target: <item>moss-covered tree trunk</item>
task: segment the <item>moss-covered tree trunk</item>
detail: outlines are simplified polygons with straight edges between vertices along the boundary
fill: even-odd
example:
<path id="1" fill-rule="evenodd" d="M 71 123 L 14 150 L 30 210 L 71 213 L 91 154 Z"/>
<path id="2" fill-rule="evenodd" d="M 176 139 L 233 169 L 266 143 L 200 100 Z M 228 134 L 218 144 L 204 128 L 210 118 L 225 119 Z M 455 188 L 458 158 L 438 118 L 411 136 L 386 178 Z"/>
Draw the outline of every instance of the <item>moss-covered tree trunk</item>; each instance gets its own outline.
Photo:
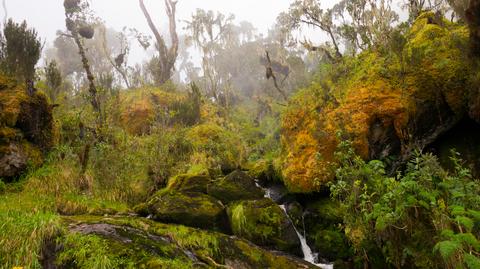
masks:
<path id="1" fill-rule="evenodd" d="M 100 103 L 98 99 L 97 93 L 97 89 L 94 80 L 94 76 L 91 70 L 86 54 L 85 49 L 81 41 L 81 38 L 77 26 L 75 22 L 71 17 L 71 13 L 69 10 L 65 9 L 66 22 L 66 26 L 75 42 L 79 50 L 79 54 L 81 58 L 83 67 L 86 73 L 89 84 L 89 88 L 88 86 L 90 97 L 90 102 L 94 110 L 97 114 L 98 118 L 98 127 L 102 127 L 102 121 L 103 123 Z"/>

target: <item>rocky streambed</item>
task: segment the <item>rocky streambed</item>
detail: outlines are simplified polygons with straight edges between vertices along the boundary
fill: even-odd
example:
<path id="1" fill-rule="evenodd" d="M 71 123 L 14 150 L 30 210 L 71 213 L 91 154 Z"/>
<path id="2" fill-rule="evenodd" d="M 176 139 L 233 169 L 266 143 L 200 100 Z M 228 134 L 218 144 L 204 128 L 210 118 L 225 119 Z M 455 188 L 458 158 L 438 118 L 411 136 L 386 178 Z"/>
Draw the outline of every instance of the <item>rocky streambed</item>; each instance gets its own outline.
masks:
<path id="1" fill-rule="evenodd" d="M 125 216 L 92 216 L 88 215 L 63 217 L 65 230 L 44 245 L 43 268 L 87 268 L 92 259 L 105 258 L 109 263 L 106 268 L 311 268 L 326 267 L 322 264 L 317 264 L 304 236 L 304 229 L 297 229 L 285 206 L 278 204 L 258 185 L 253 178 L 241 171 L 234 171 L 226 176 L 214 178 L 204 175 L 181 175 L 171 179 L 167 187 L 157 192 L 144 203 L 135 207 L 136 214 Z"/>

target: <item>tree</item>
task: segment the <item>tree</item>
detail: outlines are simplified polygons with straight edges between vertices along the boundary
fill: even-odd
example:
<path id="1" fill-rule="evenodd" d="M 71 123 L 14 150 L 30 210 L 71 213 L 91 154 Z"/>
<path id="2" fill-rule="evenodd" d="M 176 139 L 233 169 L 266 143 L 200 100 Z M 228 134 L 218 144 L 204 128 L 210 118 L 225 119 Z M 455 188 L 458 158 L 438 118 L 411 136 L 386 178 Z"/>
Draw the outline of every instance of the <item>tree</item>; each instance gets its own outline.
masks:
<path id="1" fill-rule="evenodd" d="M 64 3 L 66 22 L 66 28 L 70 33 L 78 48 L 78 52 L 82 60 L 82 64 L 87 76 L 89 83 L 90 102 L 93 108 L 98 114 L 99 120 L 98 122 L 101 126 L 102 120 L 101 109 L 97 93 L 97 89 L 94 81 L 94 77 L 88 60 L 86 54 L 82 39 L 83 38 L 91 39 L 94 34 L 94 28 L 88 24 L 87 17 L 89 13 L 89 7 L 88 2 L 81 0 L 65 0 Z"/>
<path id="2" fill-rule="evenodd" d="M 209 95 L 217 101 L 220 101 L 220 94 L 219 89 L 222 82 L 222 78 L 219 73 L 217 62 L 217 55 L 227 47 L 233 36 L 233 24 L 234 16 L 232 15 L 226 16 L 220 12 L 206 11 L 201 9 L 197 9 L 191 20 L 186 22 L 187 24 L 185 29 L 190 32 L 190 36 L 193 43 L 196 47 L 200 49 L 202 56 L 202 66 L 204 78 L 205 78 L 207 83 L 206 87 Z"/>
<path id="3" fill-rule="evenodd" d="M 278 24 L 283 29 L 284 34 L 288 35 L 293 31 L 300 29 L 304 25 L 319 29 L 325 32 L 329 36 L 331 43 L 327 43 L 326 46 L 312 46 L 310 42 L 303 42 L 306 48 L 310 50 L 319 50 L 326 54 L 328 58 L 334 60 L 342 57 L 342 53 L 340 51 L 339 35 L 338 34 L 337 26 L 334 21 L 334 13 L 332 9 L 327 9 L 325 10 L 320 7 L 320 2 L 316 0 L 295 0 L 290 6 L 288 12 L 281 13 L 277 19 Z M 329 46 L 332 46 L 334 51 L 334 56 L 330 51 Z"/>
<path id="4" fill-rule="evenodd" d="M 176 7 L 177 1 L 169 0 L 165 0 L 166 12 L 169 19 L 169 27 L 171 42 L 171 47 L 168 49 L 163 36 L 159 32 L 152 19 L 144 3 L 144 0 L 139 0 L 140 6 L 149 26 L 155 37 L 156 41 L 156 47 L 158 55 L 155 59 L 154 64 L 156 65 L 155 80 L 156 84 L 160 85 L 166 82 L 172 77 L 176 59 L 178 55 L 179 39 L 176 30 Z"/>
<path id="5" fill-rule="evenodd" d="M 38 37 L 37 32 L 33 29 L 29 29 L 25 21 L 21 24 L 16 23 L 10 19 L 3 28 L 3 35 L 0 36 L 0 66 L 2 71 L 6 74 L 14 77 L 19 81 L 24 81 L 31 87 L 33 86 L 33 82 L 35 75 L 35 67 L 40 57 L 42 45 Z"/>
<path id="6" fill-rule="evenodd" d="M 107 35 L 107 30 L 105 26 L 101 27 L 102 42 L 102 46 L 105 56 L 108 60 L 111 65 L 121 76 L 127 88 L 130 88 L 130 85 L 127 74 L 126 65 L 126 58 L 129 52 L 129 47 L 127 39 L 125 34 L 121 33 L 118 36 L 121 45 L 119 54 L 112 60 L 111 54 L 112 54 L 111 50 L 108 46 Z"/>
<path id="7" fill-rule="evenodd" d="M 341 19 L 341 23 L 339 27 L 339 34 L 347 43 L 346 45 L 351 47 L 354 53 L 358 50 L 365 50 L 374 47 L 380 47 L 387 44 L 393 30 L 393 24 L 399 20 L 398 14 L 391 9 L 392 0 L 343 0 L 333 7 L 335 17 Z"/>
<path id="8" fill-rule="evenodd" d="M 320 30 L 326 33 L 331 41 L 316 47 L 308 39 L 301 42 L 309 51 L 320 51 L 324 53 L 329 60 L 334 62 L 341 58 L 343 53 L 341 51 L 342 46 L 353 54 L 360 50 L 360 51 L 385 45 L 388 41 L 392 32 L 394 23 L 399 20 L 398 14 L 391 9 L 392 0 L 343 0 L 336 4 L 333 8 L 327 9 L 322 9 L 318 0 L 297 0 L 291 4 L 288 12 L 281 13 L 277 19 L 278 23 L 287 37 L 291 37 L 293 31 L 300 30 L 305 26 L 312 27 Z"/>
<path id="9" fill-rule="evenodd" d="M 60 71 L 58 68 L 56 61 L 50 61 L 45 68 L 45 73 L 46 83 L 48 87 L 50 100 L 53 102 L 55 101 L 59 93 L 61 85 L 62 85 L 62 76 Z"/>

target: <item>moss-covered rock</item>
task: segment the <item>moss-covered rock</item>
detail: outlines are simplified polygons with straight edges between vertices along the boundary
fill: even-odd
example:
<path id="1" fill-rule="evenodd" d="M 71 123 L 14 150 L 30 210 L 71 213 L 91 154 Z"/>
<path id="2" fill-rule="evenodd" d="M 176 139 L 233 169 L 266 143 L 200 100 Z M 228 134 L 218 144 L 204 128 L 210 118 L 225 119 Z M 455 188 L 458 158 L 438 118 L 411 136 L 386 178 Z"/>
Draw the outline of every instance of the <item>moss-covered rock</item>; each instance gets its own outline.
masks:
<path id="1" fill-rule="evenodd" d="M 211 182 L 211 178 L 208 175 L 182 174 L 174 177 L 169 180 L 167 187 L 168 189 L 183 192 L 192 192 L 207 193 L 207 185 Z"/>
<path id="2" fill-rule="evenodd" d="M 42 163 L 43 155 L 53 146 L 55 141 L 53 117 L 52 116 L 52 106 L 48 104 L 48 99 L 42 92 L 36 91 L 28 94 L 25 86 L 17 83 L 13 80 L 0 76 L 0 178 L 15 178 L 25 170 L 29 164 L 36 166 Z"/>
<path id="3" fill-rule="evenodd" d="M 239 170 L 236 170 L 225 177 L 217 180 L 212 183 L 208 185 L 208 194 L 220 200 L 225 204 L 233 201 L 242 200 L 250 200 L 259 199 L 263 197 L 264 193 L 262 189 L 256 186 L 254 179 L 245 173 Z"/>
<path id="4" fill-rule="evenodd" d="M 216 230 L 224 230 L 227 228 L 226 221 L 225 209 L 221 202 L 210 196 L 200 193 L 191 192 L 186 193 L 165 189 L 156 193 L 145 205 L 136 207 L 137 213 L 144 215 L 148 214 L 153 219 L 161 222 L 182 224 L 193 227 Z"/>
<path id="5" fill-rule="evenodd" d="M 266 246 L 279 250 L 301 255 L 300 247 L 300 243 L 294 227 L 285 212 L 276 204 L 271 199 L 265 198 L 258 200 L 241 201 L 229 205 L 227 211 L 233 233 L 236 235 L 249 240 L 259 245 Z"/>
<path id="6" fill-rule="evenodd" d="M 316 201 L 307 203 L 303 221 L 306 232 L 306 239 L 309 244 L 320 256 L 332 261 L 347 261 L 353 255 L 353 251 L 344 232 L 341 228 L 342 218 L 342 213 L 338 203 L 328 198 L 323 198 Z"/>
<path id="7" fill-rule="evenodd" d="M 276 166 L 274 161 L 270 160 L 259 160 L 254 163 L 249 165 L 248 167 L 248 171 L 249 175 L 258 180 L 262 182 L 275 182 L 280 181 L 280 183 L 282 179 L 281 176 L 280 166 Z"/>
<path id="8" fill-rule="evenodd" d="M 49 263 L 43 263 L 44 268 L 49 265 L 55 263 L 62 268 L 98 268 L 102 266 L 108 268 L 218 268 L 278 268 L 282 269 L 307 268 L 316 268 L 312 265 L 307 263 L 300 259 L 264 250 L 245 240 L 218 233 L 199 230 L 182 226 L 157 223 L 145 219 L 121 217 L 106 218 L 86 216 L 65 219 L 65 224 L 69 226 L 68 233 L 56 240 L 64 246 L 60 250 L 54 245 L 50 246 L 50 252 L 57 252 Z"/>
<path id="9" fill-rule="evenodd" d="M 290 101 L 288 107 L 282 117 L 282 144 L 284 148 L 283 165 L 283 176 L 285 183 L 290 190 L 296 192 L 306 192 L 319 191 L 333 178 L 336 164 L 334 153 L 338 144 L 338 133 L 342 134 L 342 139 L 350 139 L 358 155 L 365 159 L 397 158 L 393 168 L 409 158 L 415 147 L 423 148 L 434 141 L 440 135 L 454 126 L 468 111 L 467 97 L 474 94 L 470 82 L 473 69 L 469 62 L 465 52 L 468 47 L 468 28 L 445 20 L 438 22 L 433 13 L 423 13 L 414 23 L 405 36 L 406 44 L 398 53 L 383 53 L 379 51 L 366 51 L 355 57 L 347 57 L 319 82 L 314 82 L 309 88 L 299 91 Z"/>

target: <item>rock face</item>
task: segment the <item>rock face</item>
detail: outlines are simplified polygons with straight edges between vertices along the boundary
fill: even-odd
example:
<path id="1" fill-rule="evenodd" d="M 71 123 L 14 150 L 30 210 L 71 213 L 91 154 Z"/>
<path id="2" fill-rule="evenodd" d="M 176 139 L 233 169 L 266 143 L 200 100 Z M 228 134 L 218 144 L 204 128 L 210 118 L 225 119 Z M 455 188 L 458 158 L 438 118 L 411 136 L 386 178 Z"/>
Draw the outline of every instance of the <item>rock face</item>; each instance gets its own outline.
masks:
<path id="1" fill-rule="evenodd" d="M 263 246 L 267 246 L 279 250 L 301 255 L 300 246 L 300 242 L 293 226 L 290 220 L 282 209 L 270 199 L 266 198 L 258 200 L 241 201 L 230 205 L 227 211 L 233 233 L 238 236 L 246 239 L 254 243 Z"/>
<path id="2" fill-rule="evenodd" d="M 263 197 L 264 193 L 262 189 L 256 186 L 254 179 L 245 173 L 239 170 L 236 170 L 225 177 L 215 181 L 208 186 L 208 194 L 220 200 L 225 204 L 233 201 L 244 200 L 250 200 L 259 199 Z"/>
<path id="3" fill-rule="evenodd" d="M 35 165 L 41 164 L 42 160 L 42 155 L 48 151 L 54 144 L 54 131 L 52 113 L 52 107 L 48 104 L 48 100 L 44 94 L 40 92 L 35 92 L 29 96 L 24 86 L 18 84 L 12 80 L 0 76 L 0 178 L 9 179 L 13 179 L 21 174 L 26 168 L 28 163 Z"/>
<path id="4" fill-rule="evenodd" d="M 472 53 L 478 57 L 480 57 L 480 1 L 478 0 L 471 0 L 470 5 L 466 13 L 467 15 L 467 19 L 470 27 L 471 45 L 471 49 Z"/>
<path id="5" fill-rule="evenodd" d="M 454 127 L 469 111 L 473 115 L 468 99 L 474 99 L 478 92 L 469 81 L 475 71 L 468 59 L 469 30 L 465 27 L 445 20 L 438 22 L 432 13 L 424 13 L 419 17 L 405 36 L 405 45 L 396 49 L 397 56 L 386 56 L 374 51 L 366 51 L 354 58 L 345 61 L 344 72 L 339 78 L 328 78 L 301 91 L 292 98 L 282 120 L 282 143 L 284 150 L 283 178 L 288 188 L 295 192 L 307 192 L 318 191 L 325 187 L 327 182 L 333 180 L 336 163 L 334 154 L 340 141 L 346 139 L 351 140 L 356 153 L 365 159 L 380 159 L 393 156 L 397 161 L 391 167 L 392 171 L 407 160 L 416 148 L 424 149 L 441 135 Z M 341 138 L 337 137 L 341 131 Z"/>
<path id="6" fill-rule="evenodd" d="M 170 268 L 174 269 L 197 268 L 232 268 L 239 269 L 272 268 L 286 269 L 305 268 L 317 268 L 300 259 L 264 250 L 245 240 L 218 233 L 203 231 L 182 226 L 158 223 L 144 219 L 122 217 L 106 218 L 86 216 L 64 219 L 68 225 L 67 234 L 60 237 L 56 240 L 62 245 L 48 244 L 44 247 L 42 264 L 43 268 L 90 268 L 94 265 L 103 265 L 108 264 L 107 268 Z"/>

